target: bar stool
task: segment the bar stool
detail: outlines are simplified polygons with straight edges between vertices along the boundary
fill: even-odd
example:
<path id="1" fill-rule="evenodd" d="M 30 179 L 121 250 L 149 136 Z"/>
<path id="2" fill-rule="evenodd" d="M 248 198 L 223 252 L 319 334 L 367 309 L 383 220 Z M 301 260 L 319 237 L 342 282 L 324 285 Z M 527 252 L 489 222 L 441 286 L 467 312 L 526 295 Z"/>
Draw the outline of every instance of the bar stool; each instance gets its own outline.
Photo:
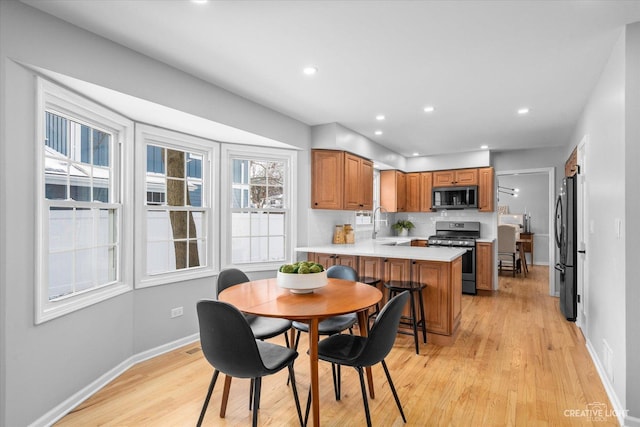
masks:
<path id="1" fill-rule="evenodd" d="M 365 276 L 359 278 L 359 282 L 372 286 L 377 288 L 377 285 L 382 281 L 380 278 Z M 380 302 L 377 302 L 374 311 L 368 314 L 367 319 L 368 320 L 367 325 L 369 329 L 370 320 L 378 315 L 380 311 Z"/>
<path id="2" fill-rule="evenodd" d="M 415 344 L 416 354 L 419 354 L 418 329 L 419 325 L 421 329 L 424 343 L 427 343 L 426 328 L 426 320 L 422 296 L 422 290 L 427 286 L 423 284 L 411 281 L 390 281 L 383 284 L 389 293 L 388 299 L 391 299 L 396 295 L 408 290 L 411 296 L 410 301 L 410 316 L 402 316 L 400 324 L 411 326 L 413 330 L 413 333 L 399 329 L 398 333 L 409 335 L 413 335 Z M 414 300 L 417 296 L 419 302 L 420 314 L 420 320 L 417 320 L 417 314 Z"/>

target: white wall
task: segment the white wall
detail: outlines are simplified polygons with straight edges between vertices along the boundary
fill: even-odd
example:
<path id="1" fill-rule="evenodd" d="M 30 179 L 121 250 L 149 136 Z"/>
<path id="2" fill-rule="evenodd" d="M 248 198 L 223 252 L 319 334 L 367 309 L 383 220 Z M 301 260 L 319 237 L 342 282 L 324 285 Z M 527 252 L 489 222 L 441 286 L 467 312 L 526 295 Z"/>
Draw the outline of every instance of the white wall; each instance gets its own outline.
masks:
<path id="1" fill-rule="evenodd" d="M 39 325 L 34 325 L 35 201 L 34 194 L 36 173 L 33 169 L 35 150 L 35 73 L 17 63 L 23 63 L 47 69 L 210 120 L 238 128 L 306 150 L 310 147 L 310 128 L 304 124 L 192 77 L 182 72 L 59 20 L 14 0 L 1 0 L 0 6 L 0 155 L 0 348 L 0 426 L 20 426 L 29 425 L 100 377 L 134 355 L 198 333 L 194 307 L 198 299 L 214 296 L 215 277 L 189 281 L 133 291 Z M 299 161 L 299 189 L 309 188 L 309 155 L 301 155 Z M 310 202 L 308 192 L 300 191 L 297 198 L 298 210 L 303 219 Z M 184 317 L 169 319 L 170 307 L 184 306 Z M 306 221 L 299 221 L 297 230 L 301 243 L 306 241 Z"/>
<path id="2" fill-rule="evenodd" d="M 614 232 L 616 218 L 626 224 L 625 212 L 626 186 L 628 182 L 625 177 L 625 145 L 638 142 L 625 140 L 625 37 L 622 31 L 620 37 L 599 80 L 590 97 L 565 153 L 565 159 L 586 134 L 588 139 L 586 164 L 582 165 L 587 187 L 587 210 L 590 223 L 587 252 L 588 274 L 588 287 L 585 291 L 584 300 L 586 318 L 584 332 L 589 346 L 605 377 L 604 384 L 613 395 L 613 403 L 634 411 L 630 414 L 639 417 L 640 399 L 628 400 L 626 392 L 628 367 L 637 365 L 637 354 L 633 355 L 633 363 L 629 364 L 627 359 L 626 330 L 630 327 L 637 330 L 638 323 L 628 324 L 625 304 L 626 294 L 625 238 L 624 231 L 619 239 Z M 604 368 L 604 344 L 605 340 L 612 351 L 612 375 L 607 377 Z M 639 94 L 626 93 L 637 100 Z M 640 45 L 635 41 L 634 50 L 640 49 Z M 636 278 L 628 278 L 634 280 L 634 287 L 638 284 Z M 638 182 L 633 184 L 636 194 Z M 637 249 L 634 262 L 637 266 Z"/>

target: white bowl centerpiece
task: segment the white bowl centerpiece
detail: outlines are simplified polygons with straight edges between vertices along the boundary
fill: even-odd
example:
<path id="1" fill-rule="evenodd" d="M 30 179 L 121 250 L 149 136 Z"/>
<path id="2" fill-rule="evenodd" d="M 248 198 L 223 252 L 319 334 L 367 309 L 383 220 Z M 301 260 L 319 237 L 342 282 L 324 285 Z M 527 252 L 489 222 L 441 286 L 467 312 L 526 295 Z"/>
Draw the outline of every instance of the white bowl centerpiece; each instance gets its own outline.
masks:
<path id="1" fill-rule="evenodd" d="M 287 289 L 293 293 L 310 293 L 314 290 L 326 286 L 327 282 L 327 276 L 326 272 L 321 264 L 310 262 L 303 261 L 292 264 L 286 264 L 282 265 L 277 273 L 277 283 L 279 287 Z"/>

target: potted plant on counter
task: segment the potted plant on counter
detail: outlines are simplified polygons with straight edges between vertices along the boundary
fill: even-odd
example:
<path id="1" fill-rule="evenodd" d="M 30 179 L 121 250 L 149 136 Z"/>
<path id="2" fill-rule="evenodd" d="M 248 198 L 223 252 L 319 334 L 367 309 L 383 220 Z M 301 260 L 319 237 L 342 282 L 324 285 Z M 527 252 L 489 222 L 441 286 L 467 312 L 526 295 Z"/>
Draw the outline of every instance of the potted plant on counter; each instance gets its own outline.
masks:
<path id="1" fill-rule="evenodd" d="M 409 230 L 415 227 L 413 223 L 411 221 L 407 220 L 399 220 L 391 226 L 396 231 L 398 236 L 407 236 Z"/>

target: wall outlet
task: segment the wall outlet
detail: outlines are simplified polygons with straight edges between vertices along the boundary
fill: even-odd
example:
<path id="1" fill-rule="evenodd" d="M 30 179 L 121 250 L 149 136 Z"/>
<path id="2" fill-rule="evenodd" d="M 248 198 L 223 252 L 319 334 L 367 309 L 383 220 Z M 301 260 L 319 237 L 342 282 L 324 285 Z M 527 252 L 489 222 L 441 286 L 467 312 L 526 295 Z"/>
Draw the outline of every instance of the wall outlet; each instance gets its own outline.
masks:
<path id="1" fill-rule="evenodd" d="M 173 318 L 178 317 L 183 315 L 183 308 L 182 306 L 180 307 L 172 308 L 171 311 L 171 318 Z"/>

